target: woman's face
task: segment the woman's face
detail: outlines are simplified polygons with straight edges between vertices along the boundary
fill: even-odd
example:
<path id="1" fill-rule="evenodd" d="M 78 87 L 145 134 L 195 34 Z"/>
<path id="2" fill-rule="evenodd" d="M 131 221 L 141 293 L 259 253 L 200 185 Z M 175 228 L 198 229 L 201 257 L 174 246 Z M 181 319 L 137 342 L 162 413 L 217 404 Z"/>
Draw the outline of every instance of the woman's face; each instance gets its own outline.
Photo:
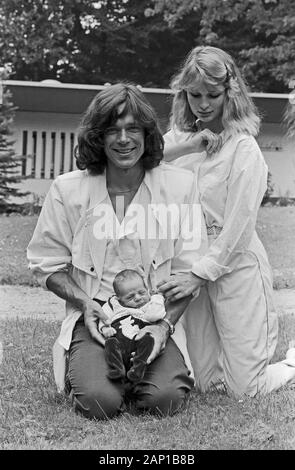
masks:
<path id="1" fill-rule="evenodd" d="M 192 87 L 187 91 L 187 96 L 190 108 L 192 112 L 196 117 L 196 118 L 205 123 L 209 123 L 221 121 L 225 96 L 225 89 L 223 85 L 208 85 L 203 82 L 201 82 L 198 86 Z"/>
<path id="2" fill-rule="evenodd" d="M 123 117 L 119 118 L 114 124 L 105 131 L 104 146 L 105 153 L 108 159 L 108 162 L 121 169 L 129 169 L 135 166 L 141 158 L 144 152 L 145 139 L 144 138 L 144 129 L 139 125 L 131 114 L 128 114 Z"/>

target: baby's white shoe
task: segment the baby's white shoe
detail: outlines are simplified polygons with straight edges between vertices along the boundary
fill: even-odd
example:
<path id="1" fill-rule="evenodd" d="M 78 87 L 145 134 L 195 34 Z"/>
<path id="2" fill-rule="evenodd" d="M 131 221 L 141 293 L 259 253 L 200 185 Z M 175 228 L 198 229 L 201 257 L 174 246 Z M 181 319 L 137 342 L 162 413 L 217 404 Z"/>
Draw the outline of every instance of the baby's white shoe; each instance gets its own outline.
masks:
<path id="1" fill-rule="evenodd" d="M 282 361 L 284 364 L 295 367 L 295 347 L 291 347 L 287 352 L 286 355 L 286 359 Z"/>

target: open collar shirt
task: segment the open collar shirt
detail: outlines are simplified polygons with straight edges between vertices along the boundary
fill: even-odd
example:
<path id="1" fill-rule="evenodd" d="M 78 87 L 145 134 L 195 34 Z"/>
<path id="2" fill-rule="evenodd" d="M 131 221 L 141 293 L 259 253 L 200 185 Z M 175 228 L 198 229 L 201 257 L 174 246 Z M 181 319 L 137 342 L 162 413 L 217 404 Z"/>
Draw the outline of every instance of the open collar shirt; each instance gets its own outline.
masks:
<path id="1" fill-rule="evenodd" d="M 86 171 L 77 170 L 60 176 L 53 182 L 46 198 L 27 252 L 30 268 L 41 284 L 46 288 L 46 280 L 53 273 L 59 271 L 67 271 L 81 288 L 92 298 L 99 296 L 108 240 L 107 229 L 102 237 L 102 208 L 107 211 L 109 206 L 105 174 L 92 176 Z M 140 233 L 140 261 L 150 289 L 172 274 L 191 271 L 193 263 L 197 261 L 207 249 L 207 237 L 202 220 L 197 197 L 195 179 L 192 172 L 163 163 L 158 167 L 146 172 L 138 209 L 140 213 L 140 224 L 137 228 L 140 232 L 145 219 L 144 233 Z M 67 339 L 62 345 L 67 351 L 70 346 L 74 325 L 83 312 L 66 301 L 66 311 L 67 321 L 63 323 L 68 333 L 62 336 Z M 182 316 L 176 325 L 176 331 L 173 339 L 183 353 L 187 365 L 192 372 L 192 369 L 186 348 L 186 342 Z M 167 219 L 165 211 L 167 208 L 178 209 L 181 215 L 173 226 L 174 235 L 167 234 Z M 194 236 L 188 243 L 188 235 Z M 196 219 L 195 211 L 199 215 Z M 103 222 L 107 223 L 107 216 Z"/>

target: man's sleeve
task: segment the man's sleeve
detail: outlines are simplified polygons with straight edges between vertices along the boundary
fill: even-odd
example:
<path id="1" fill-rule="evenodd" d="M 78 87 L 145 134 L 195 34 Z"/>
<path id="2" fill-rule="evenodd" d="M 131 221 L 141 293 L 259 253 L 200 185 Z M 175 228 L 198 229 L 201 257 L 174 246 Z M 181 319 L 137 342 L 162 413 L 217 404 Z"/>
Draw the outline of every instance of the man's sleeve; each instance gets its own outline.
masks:
<path id="1" fill-rule="evenodd" d="M 72 259 L 71 250 L 73 235 L 62 198 L 59 190 L 57 178 L 52 184 L 44 202 L 33 236 L 27 248 L 27 256 L 29 263 L 29 267 L 41 285 L 46 289 L 46 279 L 53 273 L 59 271 L 66 271 Z"/>

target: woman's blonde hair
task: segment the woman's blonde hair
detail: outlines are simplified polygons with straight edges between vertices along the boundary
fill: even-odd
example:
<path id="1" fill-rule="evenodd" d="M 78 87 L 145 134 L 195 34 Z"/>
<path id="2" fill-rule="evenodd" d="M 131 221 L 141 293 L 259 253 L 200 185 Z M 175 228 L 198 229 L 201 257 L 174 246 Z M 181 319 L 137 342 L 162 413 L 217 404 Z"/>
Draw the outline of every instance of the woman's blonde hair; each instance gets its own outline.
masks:
<path id="1" fill-rule="evenodd" d="M 252 100 L 248 94 L 246 85 L 234 61 L 230 55 L 224 51 L 218 48 L 210 46 L 201 46 L 193 49 L 188 55 L 179 73 L 175 75 L 171 82 L 171 87 L 175 94 L 173 100 L 171 119 L 171 127 L 175 126 L 181 130 L 186 131 L 196 131 L 196 118 L 190 108 L 187 97 L 187 91 L 192 89 L 202 82 L 208 85 L 223 85 L 225 88 L 225 97 L 223 107 L 222 122 L 225 132 L 234 133 L 246 133 L 254 136 L 258 134 L 260 123 L 258 112 Z"/>

